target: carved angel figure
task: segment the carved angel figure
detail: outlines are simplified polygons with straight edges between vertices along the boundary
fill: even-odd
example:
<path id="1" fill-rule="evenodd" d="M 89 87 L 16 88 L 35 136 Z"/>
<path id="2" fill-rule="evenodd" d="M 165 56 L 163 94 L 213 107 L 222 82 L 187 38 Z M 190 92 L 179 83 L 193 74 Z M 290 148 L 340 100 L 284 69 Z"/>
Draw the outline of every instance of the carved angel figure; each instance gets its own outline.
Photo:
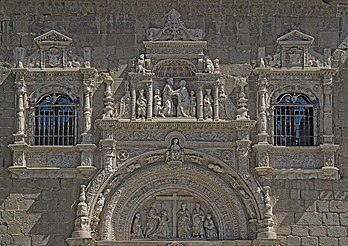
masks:
<path id="1" fill-rule="evenodd" d="M 204 225 L 206 232 L 206 238 L 209 239 L 213 239 L 217 238 L 217 230 L 216 230 L 214 222 L 210 214 L 207 214 L 206 221 L 205 219 Z"/>
<path id="2" fill-rule="evenodd" d="M 177 212 L 177 234 L 179 238 L 190 238 L 191 236 L 191 217 L 189 211 L 187 210 L 186 203 L 182 203 L 181 205 L 181 209 Z"/>
<path id="3" fill-rule="evenodd" d="M 137 117 L 140 118 L 145 119 L 146 115 L 147 100 L 146 99 L 144 95 L 144 91 L 142 88 L 139 92 L 139 96 L 137 100 Z"/>
<path id="4" fill-rule="evenodd" d="M 205 217 L 204 213 L 200 207 L 200 203 L 196 203 L 194 210 L 192 212 L 192 236 L 195 237 L 204 238 L 205 233 L 204 231 L 204 227 L 203 225 Z"/>

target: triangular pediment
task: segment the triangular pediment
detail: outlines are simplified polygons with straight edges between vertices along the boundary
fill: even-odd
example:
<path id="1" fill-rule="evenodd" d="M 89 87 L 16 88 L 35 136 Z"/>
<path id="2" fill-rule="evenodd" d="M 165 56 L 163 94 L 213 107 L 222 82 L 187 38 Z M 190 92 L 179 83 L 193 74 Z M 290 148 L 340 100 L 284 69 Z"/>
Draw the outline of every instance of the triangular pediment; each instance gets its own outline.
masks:
<path id="1" fill-rule="evenodd" d="M 300 44 L 305 45 L 305 44 L 309 45 L 313 43 L 314 39 L 313 37 L 302 32 L 297 29 L 296 29 L 282 36 L 277 39 L 277 43 L 281 45 L 284 44 Z"/>
<path id="2" fill-rule="evenodd" d="M 72 39 L 69 37 L 61 33 L 54 30 L 52 30 L 50 31 L 45 33 L 35 38 L 34 41 L 40 46 L 38 47 L 51 46 L 61 46 L 65 47 L 70 45 L 72 43 Z"/>

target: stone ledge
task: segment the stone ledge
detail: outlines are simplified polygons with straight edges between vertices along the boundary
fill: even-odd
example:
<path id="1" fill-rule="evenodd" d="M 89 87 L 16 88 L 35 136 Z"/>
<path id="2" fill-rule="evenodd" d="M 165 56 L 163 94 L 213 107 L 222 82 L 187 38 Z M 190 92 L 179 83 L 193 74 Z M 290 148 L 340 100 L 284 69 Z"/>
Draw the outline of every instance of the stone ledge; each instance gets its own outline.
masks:
<path id="1" fill-rule="evenodd" d="M 339 178 L 339 169 L 335 167 L 324 167 L 320 169 L 275 169 L 271 167 L 257 167 L 253 169 L 255 170 L 254 171 L 257 176 L 262 177 L 269 179 L 294 179 L 292 180 L 299 179 L 313 179 L 334 180 L 338 180 Z"/>
<path id="2" fill-rule="evenodd" d="M 203 240 L 179 241 L 144 241 L 146 240 L 138 241 L 134 240 L 130 241 L 99 241 L 94 245 L 103 246 L 159 246 L 199 246 L 203 245 L 216 246 L 275 246 L 279 245 L 279 240 L 275 239 L 256 239 L 254 240 L 230 240 L 212 241 L 208 240 L 202 241 Z"/>
<path id="3" fill-rule="evenodd" d="M 70 178 L 87 179 L 91 178 L 94 173 L 95 173 L 97 168 L 93 166 L 79 166 L 75 168 L 64 168 L 46 167 L 42 167 L 32 168 L 24 166 L 11 166 L 7 169 L 10 171 L 13 178 L 21 179 L 38 178 Z"/>

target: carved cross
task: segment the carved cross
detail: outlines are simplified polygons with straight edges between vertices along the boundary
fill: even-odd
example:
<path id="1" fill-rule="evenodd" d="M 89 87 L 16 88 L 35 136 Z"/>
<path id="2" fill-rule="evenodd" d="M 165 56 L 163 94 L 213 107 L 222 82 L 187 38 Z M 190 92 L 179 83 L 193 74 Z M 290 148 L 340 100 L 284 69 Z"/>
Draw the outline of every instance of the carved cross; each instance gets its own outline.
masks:
<path id="1" fill-rule="evenodd" d="M 190 196 L 178 196 L 178 194 L 174 192 L 172 196 L 156 196 L 156 200 L 159 201 L 172 201 L 172 213 L 173 231 L 173 237 L 176 238 L 177 236 L 177 202 L 180 201 L 185 201 L 194 200 L 194 197 Z"/>

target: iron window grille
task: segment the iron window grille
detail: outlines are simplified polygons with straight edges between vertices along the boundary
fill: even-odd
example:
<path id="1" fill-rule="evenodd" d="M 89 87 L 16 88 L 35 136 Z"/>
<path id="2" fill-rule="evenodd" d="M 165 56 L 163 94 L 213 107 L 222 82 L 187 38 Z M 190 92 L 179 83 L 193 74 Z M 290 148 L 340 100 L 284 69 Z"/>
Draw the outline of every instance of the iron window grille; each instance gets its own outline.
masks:
<path id="1" fill-rule="evenodd" d="M 77 104 L 66 95 L 60 94 L 52 93 L 41 98 L 34 108 L 34 132 L 33 141 L 35 145 L 75 145 L 77 140 Z"/>
<path id="2" fill-rule="evenodd" d="M 278 97 L 276 105 L 274 105 L 274 145 L 279 146 L 312 146 L 315 144 L 314 127 L 314 108 L 313 103 L 306 95 L 299 93 L 287 93 Z"/>

